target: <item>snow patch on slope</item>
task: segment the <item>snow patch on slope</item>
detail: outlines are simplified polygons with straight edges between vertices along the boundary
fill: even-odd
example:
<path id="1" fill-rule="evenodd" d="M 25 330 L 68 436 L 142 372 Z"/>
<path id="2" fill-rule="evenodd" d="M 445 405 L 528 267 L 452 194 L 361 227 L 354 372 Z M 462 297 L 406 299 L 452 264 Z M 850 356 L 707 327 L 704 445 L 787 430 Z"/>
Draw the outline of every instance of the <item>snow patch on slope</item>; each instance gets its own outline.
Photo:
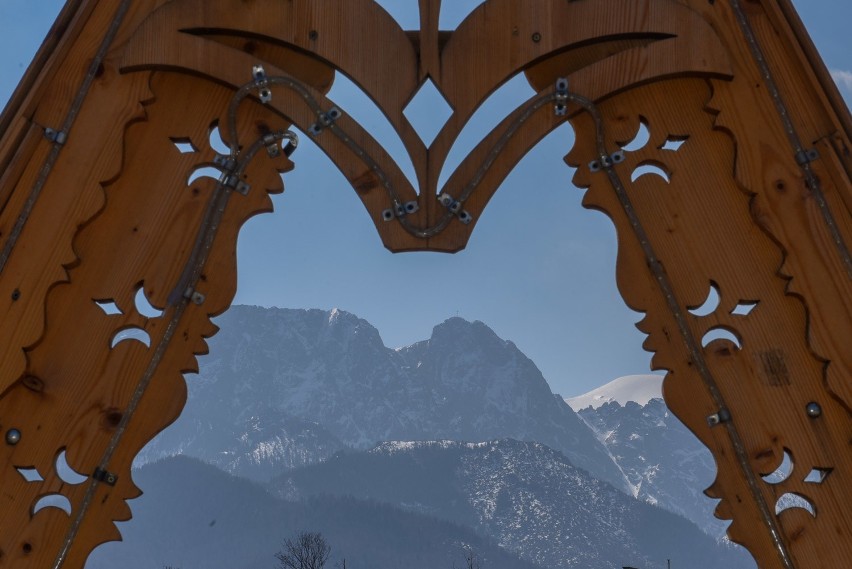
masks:
<path id="1" fill-rule="evenodd" d="M 662 382 L 664 376 L 660 375 L 645 374 L 624 376 L 582 395 L 565 399 L 566 402 L 575 412 L 590 407 L 596 409 L 609 402 L 616 402 L 622 406 L 631 401 L 635 402 L 642 406 L 646 405 L 651 399 L 662 398 Z"/>

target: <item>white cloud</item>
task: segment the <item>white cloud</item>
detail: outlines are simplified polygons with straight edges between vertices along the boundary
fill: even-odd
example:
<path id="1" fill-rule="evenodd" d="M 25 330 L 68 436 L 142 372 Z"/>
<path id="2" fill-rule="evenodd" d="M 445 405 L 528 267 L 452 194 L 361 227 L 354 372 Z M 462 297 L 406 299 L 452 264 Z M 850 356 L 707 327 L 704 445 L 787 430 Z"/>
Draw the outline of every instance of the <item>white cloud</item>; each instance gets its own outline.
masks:
<path id="1" fill-rule="evenodd" d="M 831 75 L 837 84 L 843 89 L 847 90 L 852 91 L 852 71 L 835 69 L 830 71 Z"/>

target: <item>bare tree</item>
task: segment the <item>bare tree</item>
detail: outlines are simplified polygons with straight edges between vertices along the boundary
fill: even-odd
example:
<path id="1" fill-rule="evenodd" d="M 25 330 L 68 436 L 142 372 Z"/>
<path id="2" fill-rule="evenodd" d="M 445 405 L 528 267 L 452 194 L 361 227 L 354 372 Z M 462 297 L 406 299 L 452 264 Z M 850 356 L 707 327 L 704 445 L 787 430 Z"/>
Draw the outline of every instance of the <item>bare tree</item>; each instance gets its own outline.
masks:
<path id="1" fill-rule="evenodd" d="M 467 551 L 465 554 L 465 564 L 462 569 L 481 569 L 481 566 L 479 562 L 478 557 L 475 552 L 471 551 Z M 455 563 L 453 563 L 453 569 L 457 569 Z"/>
<path id="2" fill-rule="evenodd" d="M 331 548 L 321 533 L 305 532 L 300 532 L 295 540 L 287 539 L 283 544 L 283 549 L 275 555 L 279 562 L 280 569 L 323 569 L 330 555 Z"/>

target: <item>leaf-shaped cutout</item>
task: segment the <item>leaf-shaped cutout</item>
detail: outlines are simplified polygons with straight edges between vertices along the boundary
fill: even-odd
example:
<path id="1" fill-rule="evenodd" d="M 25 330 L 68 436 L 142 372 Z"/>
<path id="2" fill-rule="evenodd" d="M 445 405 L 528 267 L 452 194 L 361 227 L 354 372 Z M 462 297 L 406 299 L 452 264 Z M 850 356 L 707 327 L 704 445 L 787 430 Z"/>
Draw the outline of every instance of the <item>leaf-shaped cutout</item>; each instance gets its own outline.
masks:
<path id="1" fill-rule="evenodd" d="M 130 327 L 122 329 L 115 333 L 110 343 L 111 348 L 115 348 L 120 343 L 126 341 L 138 341 L 142 343 L 147 347 L 150 347 L 151 341 L 150 335 L 144 330 L 138 327 Z"/>
<path id="2" fill-rule="evenodd" d="M 95 304 L 96 304 L 103 310 L 106 315 L 113 315 L 122 314 L 122 312 L 115 302 L 110 299 L 105 300 L 94 300 Z"/>
<path id="3" fill-rule="evenodd" d="M 187 181 L 187 186 L 192 185 L 197 180 L 204 177 L 210 178 L 216 181 L 220 179 L 222 172 L 213 166 L 205 165 L 204 166 L 200 166 L 194 169 L 190 174 Z"/>
<path id="4" fill-rule="evenodd" d="M 214 122 L 210 128 L 208 140 L 211 148 L 220 154 L 225 155 L 230 155 L 230 149 L 223 139 L 217 122 Z"/>
<path id="5" fill-rule="evenodd" d="M 719 326 L 710 329 L 702 338 L 702 347 L 706 347 L 711 343 L 715 341 L 726 340 L 732 342 L 738 349 L 742 349 L 742 343 L 738 336 L 732 331 L 726 328 Z"/>
<path id="6" fill-rule="evenodd" d="M 376 0 L 376 3 L 380 5 L 397 23 L 403 30 L 420 30 L 420 16 L 416 3 L 408 1 L 392 0 Z"/>
<path id="7" fill-rule="evenodd" d="M 439 20 L 439 26 L 441 30 L 454 30 L 477 8 L 486 1 L 484 0 L 454 0 L 442 2 Z"/>
<path id="8" fill-rule="evenodd" d="M 504 83 L 491 94 L 476 110 L 466 123 L 456 138 L 451 147 L 439 177 L 438 188 L 442 189 L 453 173 L 469 154 L 483 139 L 483 133 L 489 133 L 501 123 L 503 119 L 532 99 L 536 94 L 530 85 L 524 73 L 519 73 Z M 573 145 L 573 130 L 571 130 L 571 136 L 564 144 L 563 149 Z"/>
<path id="9" fill-rule="evenodd" d="M 177 138 L 173 137 L 169 138 L 176 148 L 181 154 L 196 153 L 198 152 L 198 150 L 189 138 Z"/>
<path id="10" fill-rule="evenodd" d="M 16 467 L 16 471 L 28 482 L 39 482 L 44 480 L 36 468 L 31 467 L 29 468 L 20 467 Z"/>
<path id="11" fill-rule="evenodd" d="M 813 468 L 809 474 L 805 477 L 804 482 L 812 484 L 822 484 L 828 477 L 832 473 L 833 469 L 831 468 Z"/>
<path id="12" fill-rule="evenodd" d="M 785 493 L 777 500 L 775 509 L 776 515 L 780 515 L 782 512 L 793 509 L 802 509 L 810 513 L 812 517 L 816 517 L 816 509 L 814 503 L 809 499 L 798 493 Z"/>
<path id="13" fill-rule="evenodd" d="M 777 469 L 773 472 L 768 474 L 761 474 L 761 478 L 768 484 L 779 484 L 787 480 L 792 474 L 794 467 L 792 456 L 788 450 L 784 448 L 783 458 L 781 463 Z"/>
<path id="14" fill-rule="evenodd" d="M 686 307 L 691 315 L 698 317 L 706 316 L 716 311 L 720 303 L 720 296 L 718 286 L 714 283 L 711 282 L 707 298 L 702 305 L 694 308 Z"/>
<path id="15" fill-rule="evenodd" d="M 650 131 L 646 121 L 644 118 L 640 118 L 639 127 L 637 133 L 631 141 L 621 146 L 623 150 L 630 152 L 635 152 L 645 147 L 648 143 L 650 139 Z"/>
<path id="16" fill-rule="evenodd" d="M 671 175 L 661 164 L 655 161 L 648 161 L 640 164 L 634 169 L 631 175 L 631 181 L 635 182 L 643 176 L 650 175 L 656 176 L 668 183 L 670 183 Z"/>
<path id="17" fill-rule="evenodd" d="M 412 160 L 401 138 L 387 117 L 370 97 L 356 84 L 341 72 L 336 72 L 334 81 L 331 89 L 325 97 L 334 102 L 378 142 L 391 157 L 414 188 L 418 188 L 417 178 Z M 311 143 L 311 137 L 305 136 L 302 144 Z M 345 101 L 345 105 L 341 105 L 340 101 Z"/>
<path id="18" fill-rule="evenodd" d="M 32 513 L 34 515 L 44 508 L 56 508 L 61 510 L 70 516 L 72 509 L 71 503 L 68 498 L 60 494 L 48 494 L 38 499 L 33 508 Z"/>
<path id="19" fill-rule="evenodd" d="M 139 313 L 148 318 L 156 318 L 162 316 L 163 311 L 157 309 L 151 305 L 144 291 L 144 286 L 140 286 L 137 291 L 134 301 L 136 309 Z"/>
<path id="20" fill-rule="evenodd" d="M 77 472 L 67 463 L 66 450 L 63 450 L 58 454 L 55 465 L 58 476 L 64 482 L 70 485 L 78 485 L 88 480 L 88 477 Z"/>
<path id="21" fill-rule="evenodd" d="M 736 307 L 731 311 L 731 314 L 739 316 L 747 316 L 756 308 L 760 301 L 740 301 Z"/>
<path id="22" fill-rule="evenodd" d="M 449 103 L 431 79 L 427 77 L 403 110 L 403 113 L 428 149 L 441 130 L 453 114 L 453 110 Z"/>
<path id="23" fill-rule="evenodd" d="M 670 136 L 664 143 L 660 148 L 662 150 L 675 152 L 679 151 L 682 145 L 688 140 L 689 136 L 681 137 L 676 137 Z"/>

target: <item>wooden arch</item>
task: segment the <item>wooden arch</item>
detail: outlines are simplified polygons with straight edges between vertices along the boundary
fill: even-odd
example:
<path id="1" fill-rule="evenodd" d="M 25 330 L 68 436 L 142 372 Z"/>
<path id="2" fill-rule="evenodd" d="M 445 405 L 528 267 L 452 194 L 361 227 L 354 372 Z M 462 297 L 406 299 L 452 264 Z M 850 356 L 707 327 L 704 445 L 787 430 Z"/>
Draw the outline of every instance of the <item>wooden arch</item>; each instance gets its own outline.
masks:
<path id="1" fill-rule="evenodd" d="M 179 415 L 185 400 L 184 372 L 193 371 L 215 329 L 209 318 L 226 310 L 235 292 L 235 246 L 238 229 L 251 215 L 272 209 L 267 193 L 279 191 L 296 139 L 288 129 L 294 124 L 314 139 L 349 179 L 390 250 L 461 250 L 492 194 L 517 161 L 550 130 L 571 119 L 578 139 L 566 160 L 578 167 L 575 184 L 588 188 L 584 203 L 611 216 L 619 237 L 618 284 L 627 304 L 646 315 L 641 324 L 655 368 L 669 370 L 663 389 L 667 404 L 714 453 L 719 475 L 708 492 L 721 500 L 716 515 L 733 521 L 728 535 L 748 547 L 763 568 L 845 567 L 852 556 L 852 217 L 852 120 L 788 0 L 486 0 L 453 33 L 438 30 L 440 0 L 420 0 L 421 31 L 404 31 L 371 0 L 70 0 L 0 121 L 0 433 L 0 481 L 3 503 L 0 567 L 81 568 L 94 546 L 120 537 L 112 522 L 130 518 L 126 502 L 139 494 L 129 475 L 132 459 L 144 444 Z M 500 85 L 522 72 L 538 94 L 489 133 L 439 190 L 437 180 L 453 142 L 477 107 Z M 378 142 L 326 96 L 338 70 L 353 79 L 388 116 L 415 165 L 418 188 L 414 188 Z M 427 149 L 402 112 L 427 77 L 443 92 L 455 114 Z M 777 469 L 786 452 L 795 464 L 790 476 L 776 484 L 762 478 Z M 620 150 L 644 123 L 650 143 L 630 153 Z M 207 142 L 216 126 L 232 151 L 219 156 Z M 76 481 L 56 470 L 60 455 L 82 476 Z M 712 288 L 718 292 L 719 304 L 697 312 Z M 218 169 L 217 179 L 191 176 L 206 166 Z M 39 507 L 45 497 L 64 501 L 65 509 Z M 796 496 L 804 507 L 784 509 L 784 497 Z M 41 480 L 28 481 L 26 470 L 39 472 Z"/>

